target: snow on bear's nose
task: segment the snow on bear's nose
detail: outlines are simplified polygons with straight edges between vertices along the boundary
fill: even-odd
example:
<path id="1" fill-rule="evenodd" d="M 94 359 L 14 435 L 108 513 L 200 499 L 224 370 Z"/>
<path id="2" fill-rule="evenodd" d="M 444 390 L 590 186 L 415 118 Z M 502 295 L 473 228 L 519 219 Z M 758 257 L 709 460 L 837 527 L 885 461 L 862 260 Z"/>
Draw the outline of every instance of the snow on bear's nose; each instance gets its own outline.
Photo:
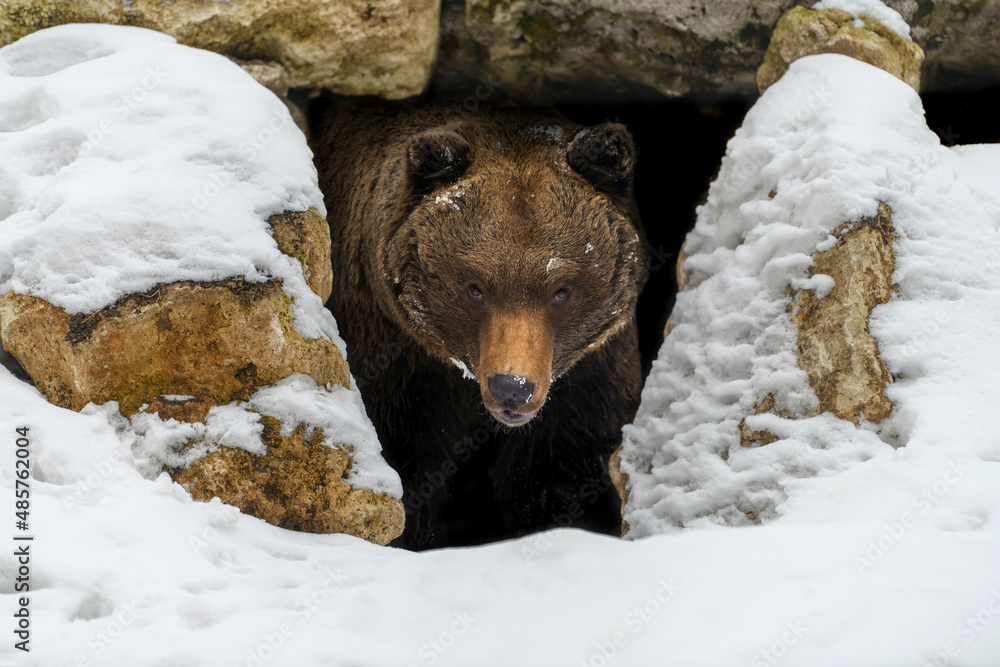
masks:
<path id="1" fill-rule="evenodd" d="M 488 377 L 488 390 L 491 396 L 502 405 L 504 409 L 512 410 L 526 405 L 534 395 L 535 385 L 524 377 L 513 375 L 500 374 Z"/>

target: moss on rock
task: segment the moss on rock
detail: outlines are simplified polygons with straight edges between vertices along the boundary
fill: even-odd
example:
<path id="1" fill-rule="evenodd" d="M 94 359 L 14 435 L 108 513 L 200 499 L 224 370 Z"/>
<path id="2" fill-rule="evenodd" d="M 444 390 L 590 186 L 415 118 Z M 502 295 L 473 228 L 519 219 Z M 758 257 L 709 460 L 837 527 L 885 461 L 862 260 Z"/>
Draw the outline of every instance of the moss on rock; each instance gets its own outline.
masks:
<path id="1" fill-rule="evenodd" d="M 880 22 L 870 17 L 861 17 L 860 23 L 849 13 L 835 9 L 812 10 L 801 7 L 795 7 L 783 15 L 776 25 L 762 63 L 757 72 L 758 89 L 761 93 L 781 77 L 791 63 L 801 57 L 823 53 L 835 53 L 845 55 L 870 64 L 892 74 L 918 91 L 920 87 L 920 67 L 924 57 L 922 49 L 915 43 L 899 35 Z"/>

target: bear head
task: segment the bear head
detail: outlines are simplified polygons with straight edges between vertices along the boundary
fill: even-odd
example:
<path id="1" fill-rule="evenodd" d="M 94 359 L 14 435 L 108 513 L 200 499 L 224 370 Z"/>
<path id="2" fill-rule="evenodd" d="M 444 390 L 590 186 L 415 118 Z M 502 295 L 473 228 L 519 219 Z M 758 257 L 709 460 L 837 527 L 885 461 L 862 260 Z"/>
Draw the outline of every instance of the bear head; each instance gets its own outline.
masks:
<path id="1" fill-rule="evenodd" d="M 647 248 L 632 194 L 635 148 L 625 127 L 611 122 L 585 129 L 553 113 L 497 110 L 418 131 L 403 144 L 382 184 L 384 224 L 376 255 L 382 264 L 371 271 L 384 281 L 379 290 L 386 296 L 391 317 L 432 355 L 458 366 L 478 382 L 485 408 L 507 426 L 524 426 L 544 406 L 551 384 L 630 322 L 645 276 Z"/>

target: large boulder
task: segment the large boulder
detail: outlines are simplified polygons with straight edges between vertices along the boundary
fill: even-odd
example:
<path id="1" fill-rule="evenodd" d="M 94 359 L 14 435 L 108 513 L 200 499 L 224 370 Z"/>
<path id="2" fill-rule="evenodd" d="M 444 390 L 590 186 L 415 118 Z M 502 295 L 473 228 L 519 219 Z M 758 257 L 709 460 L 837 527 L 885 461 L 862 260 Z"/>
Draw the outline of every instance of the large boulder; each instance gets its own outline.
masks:
<path id="1" fill-rule="evenodd" d="M 39 31 L 0 51 L 0 83 L 9 122 L 0 147 L 0 342 L 50 402 L 74 410 L 102 404 L 151 478 L 165 470 L 198 500 L 217 498 L 278 526 L 316 532 L 346 532 L 384 545 L 403 531 L 400 479 L 381 458 L 378 440 L 352 380 L 335 322 L 323 305 L 331 290 L 330 237 L 310 151 L 284 103 L 225 57 L 176 44 L 170 37 L 147 30 L 101 25 L 72 25 Z M 79 80 L 95 82 L 81 90 Z"/>
<path id="2" fill-rule="evenodd" d="M 180 43 L 245 59 L 257 59 L 280 62 L 289 72 L 293 86 L 324 87 L 345 95 L 379 95 L 393 100 L 419 94 L 429 78 L 437 45 L 439 0 L 367 0 L 363 2 L 317 2 L 313 0 L 228 0 L 224 2 L 137 0 L 122 3 L 117 0 L 75 0 L 71 2 L 52 2 L 48 0 L 10 0 L 0 5 L 0 34 L 7 44 L 42 28 L 71 23 L 101 23 L 149 28 L 175 36 Z"/>
<path id="3" fill-rule="evenodd" d="M 895 312 L 905 319 L 879 334 L 873 329 L 878 311 L 893 303 L 906 285 L 899 277 L 899 238 L 911 239 L 909 262 L 923 247 L 926 228 L 944 208 L 938 199 L 953 186 L 930 187 L 958 168 L 940 167 L 951 157 L 926 125 L 913 87 L 882 69 L 841 54 L 825 53 L 795 58 L 781 78 L 767 88 L 729 144 L 718 175 L 688 237 L 678 267 L 679 292 L 663 346 L 649 376 L 635 423 L 625 428 L 622 448 L 612 460 L 612 477 L 624 499 L 623 531 L 636 538 L 685 526 L 712 523 L 738 526 L 776 519 L 789 495 L 817 478 L 841 473 L 874 457 L 889 454 L 908 434 L 913 417 L 898 415 L 896 381 L 906 374 L 899 341 L 917 328 L 902 305 Z"/>
<path id="4" fill-rule="evenodd" d="M 325 87 L 344 95 L 377 95 L 395 100 L 420 93 L 432 73 L 437 91 L 466 93 L 482 76 L 501 86 L 505 95 L 533 102 L 658 100 L 685 94 L 753 97 L 756 93 L 755 75 L 780 16 L 794 6 L 811 7 L 815 0 L 783 0 L 766 4 L 749 0 L 442 0 L 334 2 L 230 0 L 226 2 L 81 0 L 57 3 L 45 0 L 10 0 L 0 5 L 0 47 L 38 29 L 73 22 L 93 22 L 146 27 L 173 34 L 180 42 L 241 58 L 276 62 L 288 70 L 292 86 Z M 926 52 L 922 79 L 927 91 L 957 88 L 1000 82 L 1000 7 L 977 0 L 885 0 L 912 29 L 912 40 Z M 875 3 L 839 3 L 861 11 Z M 833 40 L 849 39 L 849 29 Z"/>
<path id="5" fill-rule="evenodd" d="M 765 3 L 743 1 L 711 2 L 624 0 L 463 0 L 446 0 L 443 10 L 441 46 L 435 77 L 440 89 L 459 88 L 463 77 L 486 76 L 508 96 L 536 103 L 621 100 L 654 100 L 689 94 L 752 94 L 755 89 L 754 75 L 768 42 L 771 30 L 783 12 L 797 3 L 793 0 Z"/>
<path id="6" fill-rule="evenodd" d="M 922 70 L 923 88 L 927 90 L 957 90 L 1000 83 L 1000 4 L 978 0 L 936 0 L 915 2 L 903 0 L 896 0 L 888 3 L 898 10 L 911 25 L 912 38 L 924 49 L 925 59 Z"/>
<path id="7" fill-rule="evenodd" d="M 682 95 L 756 97 L 758 87 L 755 78 L 774 33 L 781 33 L 778 58 L 764 87 L 781 75 L 781 60 L 804 55 L 797 47 L 806 43 L 817 52 L 837 52 L 856 57 L 898 74 L 915 87 L 922 77 L 924 89 L 939 90 L 1000 82 L 1000 7 L 976 0 L 886 0 L 886 8 L 877 3 L 827 3 L 831 7 L 809 12 L 814 0 L 783 0 L 776 2 L 687 0 L 445 0 L 442 9 L 440 52 L 433 77 L 436 90 L 466 94 L 484 76 L 505 95 L 533 103 L 659 100 Z M 887 10 L 900 13 L 897 30 L 875 27 Z M 789 21 L 810 32 L 805 41 L 797 39 Z M 778 20 L 795 6 L 806 12 L 787 16 L 783 27 Z M 921 74 L 920 50 L 926 55 Z M 837 8 L 850 8 L 856 17 Z"/>
<path id="8" fill-rule="evenodd" d="M 216 282 L 180 282 L 158 285 L 148 292 L 125 295 L 114 304 L 92 313 L 72 315 L 42 298 L 10 292 L 0 297 L 0 335 L 5 349 L 15 356 L 38 388 L 53 403 L 79 411 L 88 403 L 117 402 L 126 417 L 160 395 L 192 395 L 211 399 L 218 404 L 249 397 L 256 389 L 296 373 L 305 373 L 321 384 L 331 382 L 347 386 L 349 378 L 348 366 L 334 343 L 321 339 L 305 339 L 293 329 L 290 300 L 277 280 L 251 284 L 239 277 Z"/>

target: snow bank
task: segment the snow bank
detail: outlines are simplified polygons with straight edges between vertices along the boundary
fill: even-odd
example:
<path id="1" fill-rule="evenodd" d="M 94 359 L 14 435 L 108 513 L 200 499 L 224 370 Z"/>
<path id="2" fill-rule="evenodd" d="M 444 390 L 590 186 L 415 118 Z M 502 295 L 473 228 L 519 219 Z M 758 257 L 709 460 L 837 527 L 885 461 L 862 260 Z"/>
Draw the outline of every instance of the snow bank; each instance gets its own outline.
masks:
<path id="1" fill-rule="evenodd" d="M 631 543 L 566 529 L 486 547 L 415 554 L 376 546 L 350 536 L 305 534 L 282 530 L 219 503 L 196 503 L 164 474 L 151 481 L 137 472 L 138 461 L 101 414 L 81 414 L 51 406 L 35 391 L 0 368 L 0 434 L 9 443 L 15 428 L 28 427 L 33 475 L 31 482 L 31 653 L 13 650 L 9 636 L 0 646 L 0 663 L 21 667 L 153 665 L 196 667 L 289 667 L 301 665 L 430 666 L 506 665 L 643 666 L 662 664 L 666 656 L 677 665 L 798 665 L 809 667 L 934 665 L 927 657 L 951 647 L 966 667 L 994 667 L 1000 644 L 995 564 L 1000 553 L 995 518 L 976 533 L 942 530 L 914 508 L 919 524 L 890 534 L 878 516 L 856 521 L 829 521 L 807 507 L 794 519 L 751 528 L 690 530 Z M 954 507 L 996 494 L 995 479 L 969 471 L 935 505 Z M 9 548 L 0 553 L 0 604 L 11 611 L 18 565 Z M 13 513 L 13 453 L 6 445 L 0 467 L 1 507 Z M 906 468 L 895 475 L 898 491 L 919 492 L 924 479 L 908 481 Z M 860 571 L 854 559 L 870 555 L 878 561 Z M 837 482 L 858 489 L 864 476 Z M 882 502 L 898 508 L 895 495 Z"/>
<path id="2" fill-rule="evenodd" d="M 292 299 L 296 330 L 306 338 L 339 339 L 334 323 L 305 282 L 299 262 L 280 253 L 265 221 L 271 214 L 315 208 L 326 214 L 308 146 L 283 103 L 224 56 L 179 45 L 170 36 L 142 29 L 89 24 L 60 26 L 36 32 L 0 50 L 0 262 L 0 292 L 32 293 L 74 314 L 94 312 L 126 294 L 146 291 L 158 283 L 178 281 L 216 281 L 240 275 L 252 283 L 281 277 L 284 289 Z"/>

